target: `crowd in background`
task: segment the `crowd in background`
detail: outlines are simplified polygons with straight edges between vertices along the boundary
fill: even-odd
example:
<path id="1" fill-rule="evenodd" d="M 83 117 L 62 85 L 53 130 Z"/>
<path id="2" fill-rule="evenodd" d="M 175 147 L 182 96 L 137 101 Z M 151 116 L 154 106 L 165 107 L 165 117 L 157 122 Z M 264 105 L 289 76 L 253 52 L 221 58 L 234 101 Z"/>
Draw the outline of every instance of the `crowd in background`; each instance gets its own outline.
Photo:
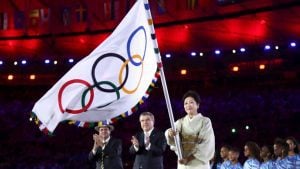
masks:
<path id="1" fill-rule="evenodd" d="M 300 90 L 296 88 L 248 88 L 235 90 L 221 89 L 204 91 L 198 90 L 202 100 L 199 112 L 211 119 L 215 134 L 217 150 L 224 145 L 231 145 L 239 148 L 240 155 L 239 160 L 242 165 L 248 158 L 241 155 L 242 150 L 248 141 L 253 141 L 262 146 L 265 145 L 273 146 L 275 137 L 285 138 L 293 135 L 296 139 L 300 138 L 299 128 L 300 110 Z M 84 168 L 88 169 L 93 168 L 93 164 L 89 163 L 87 158 L 93 143 L 92 142 L 93 129 L 80 128 L 66 123 L 61 123 L 55 131 L 53 136 L 48 136 L 43 134 L 34 123 L 29 121 L 30 112 L 35 102 L 45 93 L 47 89 L 38 89 L 26 87 L 26 90 L 19 88 L 12 90 L 1 89 L 0 107 L 0 168 L 27 169 L 49 169 L 72 168 Z M 151 93 L 149 98 L 144 104 L 140 106 L 140 110 L 129 117 L 121 120 L 114 124 L 116 129 L 112 134 L 123 140 L 123 158 L 124 168 L 131 168 L 134 158 L 128 155 L 128 149 L 131 144 L 130 139 L 132 135 L 137 132 L 138 119 L 139 113 L 145 110 L 153 112 L 156 119 L 156 127 L 162 130 L 169 128 L 170 124 L 164 98 L 160 89 L 156 89 Z M 170 87 L 170 93 L 175 119 L 182 116 L 184 112 L 183 110 L 181 96 L 186 90 L 176 90 L 176 86 Z M 176 156 L 168 149 L 164 155 L 166 169 L 171 169 L 176 168 Z M 235 147 L 231 151 L 237 151 Z M 234 127 L 235 132 L 231 132 Z M 259 159 L 260 163 L 264 162 Z M 248 125 L 248 129 L 244 128 Z"/>
<path id="2" fill-rule="evenodd" d="M 225 145 L 221 146 L 220 150 L 216 152 L 215 157 L 211 161 L 211 169 L 300 169 L 300 156 L 299 152 L 300 148 L 300 145 L 294 137 L 287 137 L 286 139 L 278 138 L 275 139 L 273 145 L 262 145 L 260 148 L 256 142 L 250 141 L 246 142 L 243 148 L 243 156 L 247 159 L 244 161 L 242 163 L 240 159 L 241 151 L 239 148 L 233 146 Z"/>

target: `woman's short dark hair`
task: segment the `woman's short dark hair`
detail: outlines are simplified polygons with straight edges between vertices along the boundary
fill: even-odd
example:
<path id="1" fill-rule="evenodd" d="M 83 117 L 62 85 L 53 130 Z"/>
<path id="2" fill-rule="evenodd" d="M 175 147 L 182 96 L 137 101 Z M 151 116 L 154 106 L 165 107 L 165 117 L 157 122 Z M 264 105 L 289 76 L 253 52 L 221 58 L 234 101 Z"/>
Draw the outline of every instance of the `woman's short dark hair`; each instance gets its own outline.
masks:
<path id="1" fill-rule="evenodd" d="M 196 92 L 192 90 L 188 90 L 190 91 L 187 91 L 184 95 L 182 99 L 183 101 L 184 103 L 184 100 L 188 97 L 192 97 L 199 105 L 201 101 L 199 94 Z"/>
<path id="2" fill-rule="evenodd" d="M 288 141 L 286 140 L 291 140 L 294 144 L 295 145 L 294 152 L 298 154 L 299 153 L 298 146 L 298 142 L 295 137 L 289 136 L 291 137 L 288 137 L 284 140 Z"/>

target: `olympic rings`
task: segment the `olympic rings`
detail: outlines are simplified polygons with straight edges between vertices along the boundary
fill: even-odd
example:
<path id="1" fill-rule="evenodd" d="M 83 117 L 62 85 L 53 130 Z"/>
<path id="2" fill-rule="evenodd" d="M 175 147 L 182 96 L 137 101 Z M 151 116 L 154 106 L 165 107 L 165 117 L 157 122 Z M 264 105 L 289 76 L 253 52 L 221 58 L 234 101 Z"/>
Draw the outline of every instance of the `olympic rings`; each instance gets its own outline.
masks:
<path id="1" fill-rule="evenodd" d="M 147 40 L 146 31 L 144 27 L 143 26 L 139 26 L 136 30 L 134 30 L 132 34 L 130 36 L 127 43 L 127 54 L 130 61 L 133 65 L 138 66 L 142 63 L 140 62 L 138 63 L 133 61 L 132 57 L 131 50 L 130 52 L 131 41 L 136 33 L 140 30 L 142 30 L 144 32 L 145 40 L 145 45 L 144 49 L 143 58 L 142 60 L 144 60 L 146 50 L 147 44 Z"/>
<path id="2" fill-rule="evenodd" d="M 142 26 L 140 26 L 132 32 L 128 38 L 126 46 L 121 46 L 127 49 L 128 60 L 127 58 L 116 53 L 106 53 L 97 58 L 92 65 L 91 76 L 94 85 L 89 84 L 87 81 L 79 79 L 74 79 L 70 80 L 63 84 L 58 93 L 58 101 L 59 109 L 62 113 L 67 112 L 71 114 L 77 114 L 82 113 L 88 111 L 93 102 L 94 98 L 94 88 L 96 88 L 100 91 L 107 93 L 116 92 L 116 100 L 104 104 L 97 107 L 96 110 L 107 106 L 116 101 L 120 99 L 120 90 L 127 94 L 131 94 L 135 92 L 138 88 L 141 82 L 143 75 L 144 70 L 144 66 L 143 62 L 145 57 L 147 46 L 147 36 L 145 28 Z M 121 60 L 123 63 L 121 66 L 118 77 L 114 76 L 114 77 L 118 78 L 119 87 L 112 82 L 106 80 L 108 79 L 102 79 L 105 81 L 97 81 L 96 74 L 96 69 L 99 63 L 104 59 L 109 57 L 113 57 Z M 81 107 L 83 108 L 77 109 L 70 109 L 66 108 L 64 111 L 62 100 L 63 93 L 66 88 L 73 83 L 78 83 L 82 84 L 86 86 L 81 96 Z M 124 86 L 128 80 L 129 72 L 129 62 L 133 64 L 134 66 L 138 66 L 142 65 L 142 68 L 139 79 L 136 86 L 132 89 L 128 89 Z M 142 53 L 131 53 L 132 42 L 135 37 L 139 38 L 145 38 L 145 44 L 143 49 L 143 45 L 140 50 L 144 50 Z M 89 91 L 89 99 L 86 104 L 86 96 Z M 103 85 L 108 85 L 112 88 L 104 88 Z M 136 36 L 139 31 L 144 32 L 140 35 Z M 138 63 L 133 59 L 138 59 L 139 61 Z M 126 69 L 124 75 L 123 77 L 124 69 Z M 122 53 L 125 55 L 127 53 Z"/>
<path id="3" fill-rule="evenodd" d="M 76 110 L 67 109 L 64 111 L 62 104 L 62 95 L 65 88 L 70 85 L 74 83 L 80 83 L 84 85 L 88 88 L 89 88 L 93 87 L 86 81 L 79 79 L 72 79 L 74 80 L 67 81 L 60 89 L 58 95 L 58 100 L 59 108 L 61 112 L 62 113 L 66 112 L 65 111 L 71 114 L 77 114 L 87 111 L 87 110 L 90 106 L 91 105 L 94 98 L 94 91 L 92 90 L 90 90 L 90 98 L 86 106 L 84 106 L 80 109 Z"/>

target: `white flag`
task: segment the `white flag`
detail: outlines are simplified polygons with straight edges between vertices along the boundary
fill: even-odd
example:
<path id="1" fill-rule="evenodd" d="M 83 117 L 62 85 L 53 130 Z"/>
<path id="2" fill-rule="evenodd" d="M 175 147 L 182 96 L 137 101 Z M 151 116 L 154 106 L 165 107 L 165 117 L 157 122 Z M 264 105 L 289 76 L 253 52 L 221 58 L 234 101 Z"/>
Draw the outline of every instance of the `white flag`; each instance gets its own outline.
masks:
<path id="1" fill-rule="evenodd" d="M 145 94 L 155 75 L 157 67 L 157 59 L 155 54 L 145 8 L 142 0 L 138 0 L 129 12 L 109 37 L 92 52 L 86 57 L 79 62 L 60 79 L 38 102 L 36 102 L 32 111 L 41 122 L 40 130 L 45 128 L 52 133 L 60 122 L 66 120 L 73 120 L 85 122 L 93 122 L 109 120 L 122 114 L 128 111 L 138 103 Z"/>

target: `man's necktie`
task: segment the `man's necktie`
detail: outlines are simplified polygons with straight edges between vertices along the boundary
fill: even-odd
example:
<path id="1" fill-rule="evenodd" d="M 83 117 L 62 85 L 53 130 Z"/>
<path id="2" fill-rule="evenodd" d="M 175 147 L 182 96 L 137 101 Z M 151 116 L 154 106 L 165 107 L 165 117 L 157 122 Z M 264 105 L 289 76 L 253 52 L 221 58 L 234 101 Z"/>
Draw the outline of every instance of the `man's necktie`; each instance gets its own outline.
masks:
<path id="1" fill-rule="evenodd" d="M 101 159 L 102 157 L 101 162 L 101 169 L 104 169 L 104 152 L 102 150 L 102 155 Z"/>
<path id="2" fill-rule="evenodd" d="M 150 138 L 146 133 L 145 135 L 145 145 L 148 146 L 150 142 Z"/>
<path id="3" fill-rule="evenodd" d="M 104 169 L 104 149 L 107 143 L 105 141 L 103 144 L 102 150 L 101 163 L 101 169 Z"/>

